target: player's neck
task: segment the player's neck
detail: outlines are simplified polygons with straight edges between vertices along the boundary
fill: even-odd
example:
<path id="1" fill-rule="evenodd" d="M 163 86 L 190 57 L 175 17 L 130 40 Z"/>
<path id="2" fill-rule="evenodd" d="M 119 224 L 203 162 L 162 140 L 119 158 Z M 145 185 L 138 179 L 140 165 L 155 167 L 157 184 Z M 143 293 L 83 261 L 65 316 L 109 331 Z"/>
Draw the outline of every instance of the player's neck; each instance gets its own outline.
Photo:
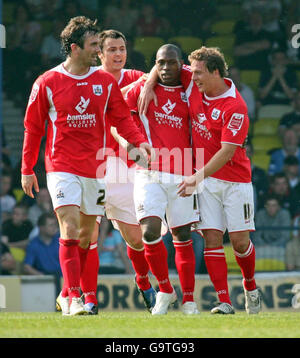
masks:
<path id="1" fill-rule="evenodd" d="M 209 97 L 216 97 L 220 96 L 226 92 L 230 87 L 224 82 L 223 78 L 218 79 L 220 80 L 215 81 L 215 83 L 209 89 L 205 91 L 205 95 Z"/>
<path id="2" fill-rule="evenodd" d="M 85 75 L 89 70 L 90 68 L 91 67 L 73 60 L 69 56 L 63 64 L 65 70 L 74 75 L 80 76 L 81 75 Z"/>
<path id="3" fill-rule="evenodd" d="M 110 70 L 108 69 L 104 66 L 103 65 L 103 70 L 110 73 L 116 80 L 118 82 L 121 77 L 121 71 L 122 71 L 121 69 L 115 70 L 110 69 Z"/>

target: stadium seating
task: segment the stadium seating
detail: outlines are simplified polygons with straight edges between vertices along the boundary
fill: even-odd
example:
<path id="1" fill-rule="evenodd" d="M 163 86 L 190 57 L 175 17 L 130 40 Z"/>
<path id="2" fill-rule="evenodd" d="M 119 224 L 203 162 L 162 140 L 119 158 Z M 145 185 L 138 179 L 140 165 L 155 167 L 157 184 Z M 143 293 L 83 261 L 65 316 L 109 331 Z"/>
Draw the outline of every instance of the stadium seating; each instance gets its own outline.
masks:
<path id="1" fill-rule="evenodd" d="M 285 265 L 284 261 L 276 259 L 266 258 L 259 258 L 257 259 L 256 260 L 255 266 L 255 270 L 256 272 L 263 271 L 285 271 Z"/>
<path id="2" fill-rule="evenodd" d="M 146 36 L 139 36 L 135 38 L 134 44 L 134 48 L 135 50 L 140 52 L 144 55 L 146 63 L 148 67 L 151 65 L 151 61 L 154 55 L 160 46 L 162 46 L 165 42 L 162 38 L 158 37 Z"/>
<path id="3" fill-rule="evenodd" d="M 257 166 L 267 171 L 269 167 L 270 160 L 270 156 L 269 155 L 264 153 L 260 153 L 256 154 L 254 153 L 251 159 L 252 163 Z"/>
<path id="4" fill-rule="evenodd" d="M 297 73 L 298 86 L 300 89 L 300 70 L 298 70 Z"/>
<path id="5" fill-rule="evenodd" d="M 264 118 L 269 118 L 280 119 L 283 115 L 292 111 L 293 109 L 293 107 L 289 105 L 283 105 L 269 104 L 261 107 L 258 112 L 258 117 L 257 115 L 258 120 Z"/>
<path id="6" fill-rule="evenodd" d="M 229 3 L 223 1 L 219 1 L 218 6 L 218 12 L 224 21 L 225 20 L 230 20 L 237 21 L 237 19 L 241 18 L 241 8 L 242 8 L 238 2 L 234 3 L 233 2 Z"/>
<path id="7" fill-rule="evenodd" d="M 212 32 L 219 36 L 229 35 L 233 33 L 233 29 L 236 22 L 235 20 L 220 20 L 222 21 L 218 21 L 212 24 L 211 29 Z"/>
<path id="8" fill-rule="evenodd" d="M 12 255 L 16 262 L 16 265 L 15 274 L 17 274 L 17 275 L 22 273 L 23 262 L 25 258 L 26 254 L 25 250 L 21 249 L 22 248 L 10 247 L 10 251 Z"/>
<path id="9" fill-rule="evenodd" d="M 201 47 L 203 43 L 202 39 L 198 38 L 199 37 L 187 36 L 177 36 L 169 39 L 168 42 L 171 43 L 178 44 L 184 52 L 188 55 L 193 51 Z"/>
<path id="10" fill-rule="evenodd" d="M 229 56 L 233 56 L 233 52 L 235 37 L 232 35 L 226 35 L 222 36 L 220 35 L 218 36 L 210 37 L 206 39 L 205 44 L 208 47 L 219 47 L 226 57 L 228 54 Z"/>
<path id="11" fill-rule="evenodd" d="M 232 246 L 230 245 L 232 244 L 225 244 L 223 245 L 226 259 L 228 271 L 228 273 L 232 274 L 235 273 L 239 273 L 240 275 L 241 271 L 239 266 L 237 263 Z"/>
<path id="12" fill-rule="evenodd" d="M 257 95 L 259 86 L 260 75 L 260 71 L 256 70 L 241 70 L 240 73 L 241 78 L 241 82 L 249 86 L 253 91 L 255 95 Z"/>
<path id="13" fill-rule="evenodd" d="M 269 136 L 267 137 L 263 135 L 258 135 L 260 136 L 255 136 L 252 138 L 252 142 L 255 154 L 266 154 L 269 150 L 282 147 L 282 143 L 279 137 L 280 136 Z"/>
<path id="14" fill-rule="evenodd" d="M 261 118 L 254 123 L 253 135 L 255 136 L 259 135 L 270 136 L 276 136 L 278 133 L 278 127 L 280 119 L 281 118 Z"/>

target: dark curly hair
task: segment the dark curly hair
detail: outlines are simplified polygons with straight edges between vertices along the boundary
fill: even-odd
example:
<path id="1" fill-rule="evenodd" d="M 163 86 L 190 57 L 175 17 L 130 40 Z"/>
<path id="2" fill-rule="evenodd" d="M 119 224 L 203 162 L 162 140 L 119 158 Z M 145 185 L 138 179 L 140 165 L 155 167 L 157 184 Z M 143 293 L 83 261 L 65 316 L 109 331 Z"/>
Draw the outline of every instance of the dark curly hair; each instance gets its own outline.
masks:
<path id="1" fill-rule="evenodd" d="M 62 32 L 60 36 L 61 40 L 62 49 L 66 56 L 70 55 L 71 51 L 71 44 L 74 43 L 78 45 L 79 47 L 83 48 L 86 35 L 94 35 L 100 33 L 100 29 L 97 24 L 97 20 L 92 20 L 84 16 L 78 16 L 70 19 L 70 20 Z"/>

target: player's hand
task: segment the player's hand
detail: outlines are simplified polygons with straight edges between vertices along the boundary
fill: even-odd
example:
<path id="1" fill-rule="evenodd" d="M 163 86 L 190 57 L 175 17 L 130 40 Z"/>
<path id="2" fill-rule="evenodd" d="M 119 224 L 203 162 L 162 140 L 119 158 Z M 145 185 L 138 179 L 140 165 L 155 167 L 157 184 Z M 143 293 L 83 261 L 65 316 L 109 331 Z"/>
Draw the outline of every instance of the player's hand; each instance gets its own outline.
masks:
<path id="1" fill-rule="evenodd" d="M 37 192 L 39 192 L 39 187 L 37 179 L 35 174 L 31 175 L 22 175 L 21 178 L 21 185 L 23 190 L 25 194 L 32 198 L 34 198 L 34 195 L 32 189 L 33 189 Z"/>
<path id="2" fill-rule="evenodd" d="M 145 115 L 147 111 L 149 105 L 152 100 L 154 101 L 155 106 L 158 106 L 157 96 L 156 95 L 153 88 L 154 88 L 153 84 L 147 84 L 147 82 L 146 81 L 142 89 L 141 90 L 138 100 L 138 110 L 140 114 L 144 114 Z"/>
<path id="3" fill-rule="evenodd" d="M 144 154 L 145 158 L 147 158 L 148 167 L 150 166 L 151 162 L 153 162 L 155 159 L 155 151 L 154 149 L 149 143 L 145 142 L 140 145 L 139 150 L 141 150 Z"/>
<path id="4" fill-rule="evenodd" d="M 178 188 L 177 194 L 182 197 L 187 197 L 192 195 L 196 189 L 198 182 L 196 175 L 191 175 L 193 176 L 186 177 L 178 186 L 179 190 Z"/>

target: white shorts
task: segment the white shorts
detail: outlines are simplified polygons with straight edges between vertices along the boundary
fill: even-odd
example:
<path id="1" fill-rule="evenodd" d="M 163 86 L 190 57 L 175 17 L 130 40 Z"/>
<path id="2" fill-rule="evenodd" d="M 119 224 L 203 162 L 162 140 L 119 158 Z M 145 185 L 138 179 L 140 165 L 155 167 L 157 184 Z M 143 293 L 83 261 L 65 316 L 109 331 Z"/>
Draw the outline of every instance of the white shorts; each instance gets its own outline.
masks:
<path id="1" fill-rule="evenodd" d="M 59 207 L 73 205 L 78 206 L 81 212 L 87 215 L 104 215 L 105 193 L 105 188 L 104 179 L 87 178 L 64 172 L 52 172 L 47 174 L 47 185 L 53 204 L 54 210 L 58 209 Z"/>
<path id="2" fill-rule="evenodd" d="M 215 229 L 224 232 L 228 229 L 228 232 L 247 231 L 251 231 L 255 230 L 254 219 L 254 204 L 252 183 L 236 183 L 223 181 L 212 177 L 204 179 L 203 185 L 200 184 L 198 188 L 198 194 L 200 214 L 200 221 L 196 228 L 201 230 L 208 229 Z"/>
<path id="3" fill-rule="evenodd" d="M 182 226 L 199 221 L 199 213 L 196 195 L 184 198 L 179 196 L 177 193 L 178 189 L 177 185 L 182 182 L 184 176 L 155 171 L 141 170 L 137 170 L 136 172 L 134 188 L 134 200 L 137 217 L 139 223 L 143 218 L 154 216 L 159 217 L 163 222 L 165 217 L 165 216 L 170 229 Z"/>
<path id="4" fill-rule="evenodd" d="M 106 198 L 105 209 L 107 218 L 111 220 L 115 220 L 133 225 L 137 225 L 139 224 L 136 217 L 133 195 L 135 171 L 136 171 L 135 167 L 128 168 L 121 158 L 115 157 L 108 157 L 106 174 L 105 178 L 106 194 Z"/>

